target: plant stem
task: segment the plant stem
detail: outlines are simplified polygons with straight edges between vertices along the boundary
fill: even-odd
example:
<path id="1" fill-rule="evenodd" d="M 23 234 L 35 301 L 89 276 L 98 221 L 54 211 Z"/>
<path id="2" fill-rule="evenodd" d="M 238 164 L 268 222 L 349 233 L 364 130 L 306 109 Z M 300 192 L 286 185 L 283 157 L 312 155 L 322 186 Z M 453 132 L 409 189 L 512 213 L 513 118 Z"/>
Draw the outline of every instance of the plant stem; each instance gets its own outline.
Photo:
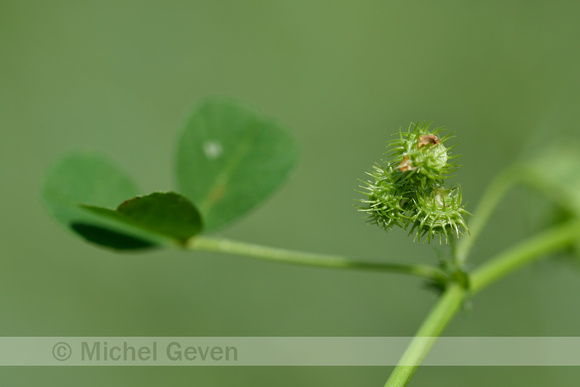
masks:
<path id="1" fill-rule="evenodd" d="M 538 174 L 532 169 L 523 165 L 516 164 L 509 168 L 505 169 L 496 176 L 483 195 L 474 213 L 469 229 L 470 235 L 460 240 L 457 247 L 457 259 L 459 263 L 464 263 L 471 249 L 487 223 L 491 215 L 507 192 L 515 186 L 519 184 L 523 184 L 537 190 L 562 207 L 567 208 L 567 203 L 568 199 L 561 191 L 557 189 L 557 185 L 547 182 L 544 176 Z"/>
<path id="2" fill-rule="evenodd" d="M 488 261 L 470 275 L 470 290 L 465 290 L 455 283 L 451 283 L 430 313 L 404 354 L 400 362 L 385 385 L 387 387 L 402 387 L 407 385 L 421 361 L 425 356 L 439 335 L 457 311 L 463 300 L 467 295 L 472 295 L 479 292 L 492 283 L 504 277 L 519 268 L 541 257 L 559 250 L 580 238 L 580 221 L 576 220 L 550 229 L 535 236 L 496 256 Z"/>
<path id="3" fill-rule="evenodd" d="M 487 223 L 489 218 L 506 193 L 519 182 L 522 176 L 522 169 L 518 165 L 504 170 L 495 177 L 484 193 L 475 211 L 469 226 L 469 231 L 470 235 L 461 239 L 458 244 L 457 249 L 457 259 L 458 263 L 464 263 L 473 245 L 479 236 L 484 227 Z"/>
<path id="4" fill-rule="evenodd" d="M 437 338 L 461 306 L 465 295 L 464 289 L 458 284 L 451 282 L 425 320 L 402 357 L 397 366 L 387 381 L 384 387 L 402 387 L 407 385 L 420 364 L 433 345 Z"/>
<path id="5" fill-rule="evenodd" d="M 471 281 L 471 290 L 473 294 L 478 292 L 492 283 L 521 267 L 537 259 L 543 255 L 556 251 L 561 248 L 580 238 L 580 221 L 573 221 L 557 226 L 515 246 L 489 260 L 472 273 L 470 277 Z"/>
<path id="6" fill-rule="evenodd" d="M 457 254 L 457 243 L 455 238 L 452 234 L 449 240 L 451 259 L 456 269 L 460 268 L 461 266 L 461 262 L 459 262 Z"/>
<path id="7" fill-rule="evenodd" d="M 422 277 L 442 283 L 447 282 L 447 274 L 442 270 L 436 267 L 427 265 L 414 265 L 408 264 L 365 261 L 356 260 L 341 256 L 320 254 L 293 251 L 228 240 L 226 239 L 197 236 L 187 245 L 187 249 L 226 253 L 244 256 L 256 259 L 300 265 L 341 269 L 350 269 L 399 273 Z"/>

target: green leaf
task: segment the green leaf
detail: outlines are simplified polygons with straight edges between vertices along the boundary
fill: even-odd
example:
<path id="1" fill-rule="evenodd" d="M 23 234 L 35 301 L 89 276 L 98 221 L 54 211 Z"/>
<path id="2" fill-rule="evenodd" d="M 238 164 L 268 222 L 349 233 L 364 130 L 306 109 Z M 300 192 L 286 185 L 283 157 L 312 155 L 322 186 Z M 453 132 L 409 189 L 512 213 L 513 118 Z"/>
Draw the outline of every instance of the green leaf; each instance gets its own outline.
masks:
<path id="1" fill-rule="evenodd" d="M 88 241 L 104 246 L 121 250 L 146 248 L 162 245 L 181 244 L 201 230 L 201 218 L 192 203 L 182 196 L 173 192 L 159 193 L 135 197 L 138 191 L 132 180 L 114 164 L 100 155 L 86 153 L 71 155 L 65 158 L 49 172 L 42 191 L 43 200 L 50 214 L 59 222 Z M 125 201 L 129 196 L 134 198 Z"/>
<path id="2" fill-rule="evenodd" d="M 261 117 L 250 109 L 236 102 L 227 99 L 211 98 L 199 103 L 187 119 L 179 142 L 177 162 L 177 176 L 181 192 L 196 204 L 202 214 L 205 230 L 214 230 L 237 219 L 262 202 L 284 182 L 297 163 L 299 152 L 297 143 L 289 131 L 274 121 Z"/>
<path id="3" fill-rule="evenodd" d="M 79 204 L 88 204 L 105 207 L 115 207 L 126 198 L 135 196 L 139 193 L 136 185 L 126 173 L 108 159 L 100 155 L 92 153 L 77 153 L 65 157 L 49 171 L 42 189 L 42 199 L 48 211 L 55 220 L 76 234 L 91 242 L 116 249 L 134 249 L 151 247 L 156 244 L 120 222 L 113 222 L 108 219 L 98 216 L 80 207 Z"/>
<path id="4" fill-rule="evenodd" d="M 185 244 L 190 238 L 201 231 L 202 225 L 200 214 L 191 202 L 184 197 L 174 192 L 156 192 L 148 195 L 135 197 L 125 201 L 115 210 L 96 206 L 84 205 L 82 207 L 96 214 L 125 224 L 132 227 L 136 227 L 163 237 L 176 241 L 181 244 Z"/>

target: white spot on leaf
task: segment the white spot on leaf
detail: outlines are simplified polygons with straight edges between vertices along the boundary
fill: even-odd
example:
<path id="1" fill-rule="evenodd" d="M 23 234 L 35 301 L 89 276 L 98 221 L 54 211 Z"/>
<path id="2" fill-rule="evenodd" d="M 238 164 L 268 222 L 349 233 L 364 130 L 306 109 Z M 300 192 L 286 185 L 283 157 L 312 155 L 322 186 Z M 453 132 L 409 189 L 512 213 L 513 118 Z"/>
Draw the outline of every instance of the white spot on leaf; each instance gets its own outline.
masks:
<path id="1" fill-rule="evenodd" d="M 216 141 L 206 141 L 203 146 L 204 152 L 206 155 L 208 159 L 215 159 L 219 157 L 222 153 L 223 149 L 221 143 L 220 143 Z"/>

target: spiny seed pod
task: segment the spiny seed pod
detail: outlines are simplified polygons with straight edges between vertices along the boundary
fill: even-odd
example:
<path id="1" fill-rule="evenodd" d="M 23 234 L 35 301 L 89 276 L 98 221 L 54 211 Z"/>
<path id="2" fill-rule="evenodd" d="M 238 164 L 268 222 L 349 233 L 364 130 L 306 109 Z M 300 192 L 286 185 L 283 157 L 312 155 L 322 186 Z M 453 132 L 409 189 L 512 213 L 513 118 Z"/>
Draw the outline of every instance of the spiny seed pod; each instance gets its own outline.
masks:
<path id="1" fill-rule="evenodd" d="M 416 237 L 419 241 L 426 234 L 428 242 L 438 235 L 440 244 L 443 235 L 447 243 L 454 232 L 457 237 L 462 233 L 459 229 L 468 230 L 463 216 L 468 214 L 462 203 L 462 194 L 460 186 L 452 189 L 439 188 L 433 189 L 429 195 L 418 195 L 414 200 L 414 204 L 415 208 L 412 217 L 412 226 L 410 234 L 416 231 Z"/>
<path id="2" fill-rule="evenodd" d="M 459 156 L 449 156 L 449 151 L 456 146 L 448 148 L 443 144 L 448 140 L 454 137 L 451 134 L 445 137 L 441 138 L 437 136 L 444 128 L 437 128 L 430 130 L 430 122 L 421 122 L 416 124 L 411 124 L 406 132 L 400 131 L 399 138 L 388 142 L 391 149 L 389 156 L 393 162 L 398 162 L 397 167 L 401 172 L 406 173 L 405 178 L 412 183 L 419 183 L 424 186 L 434 181 L 446 179 L 456 170 L 455 162 L 448 163 Z"/>
<path id="3" fill-rule="evenodd" d="M 396 225 L 404 229 L 410 228 L 410 233 L 416 232 L 416 239 L 419 240 L 426 235 L 428 243 L 438 235 L 441 244 L 444 236 L 447 244 L 454 237 L 459 237 L 461 230 L 468 231 L 464 217 L 468 214 L 462 203 L 462 196 L 460 187 L 445 188 L 445 180 L 457 169 L 455 163 L 450 161 L 460 156 L 449 156 L 449 151 L 457 145 L 446 147 L 445 142 L 454 136 L 448 135 L 442 138 L 438 136 L 442 128 L 429 129 L 430 123 L 422 122 L 417 124 L 411 124 L 406 132 L 399 131 L 398 138 L 388 143 L 387 159 L 374 166 L 372 171 L 368 173 L 372 180 L 364 182 L 362 187 L 367 198 L 359 201 L 363 204 L 358 209 L 366 214 L 370 224 L 376 224 L 387 230 Z"/>
<path id="4" fill-rule="evenodd" d="M 390 167 L 385 168 L 380 165 L 374 165 L 373 171 L 366 173 L 372 177 L 372 181 L 363 182 L 365 191 L 364 194 L 369 197 L 360 201 L 365 205 L 359 209 L 367 214 L 369 223 L 375 224 L 387 230 L 388 230 L 394 225 L 401 227 L 408 221 L 404 207 L 408 200 L 401 193 L 393 176 L 393 169 Z"/>

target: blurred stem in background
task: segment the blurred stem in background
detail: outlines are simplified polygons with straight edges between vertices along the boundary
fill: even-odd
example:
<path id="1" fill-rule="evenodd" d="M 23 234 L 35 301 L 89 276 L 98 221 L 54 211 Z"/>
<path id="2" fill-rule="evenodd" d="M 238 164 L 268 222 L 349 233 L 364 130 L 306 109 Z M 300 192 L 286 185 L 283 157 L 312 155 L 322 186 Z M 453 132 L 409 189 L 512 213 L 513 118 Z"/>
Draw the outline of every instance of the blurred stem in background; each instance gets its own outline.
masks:
<path id="1" fill-rule="evenodd" d="M 456 253 L 457 261 L 461 264 L 465 262 L 470 251 L 490 217 L 505 194 L 519 182 L 521 178 L 521 168 L 517 167 L 504 169 L 499 175 L 497 175 L 484 193 L 475 211 L 475 213 L 469 226 L 470 232 L 470 237 L 463 238 L 458 244 Z"/>

